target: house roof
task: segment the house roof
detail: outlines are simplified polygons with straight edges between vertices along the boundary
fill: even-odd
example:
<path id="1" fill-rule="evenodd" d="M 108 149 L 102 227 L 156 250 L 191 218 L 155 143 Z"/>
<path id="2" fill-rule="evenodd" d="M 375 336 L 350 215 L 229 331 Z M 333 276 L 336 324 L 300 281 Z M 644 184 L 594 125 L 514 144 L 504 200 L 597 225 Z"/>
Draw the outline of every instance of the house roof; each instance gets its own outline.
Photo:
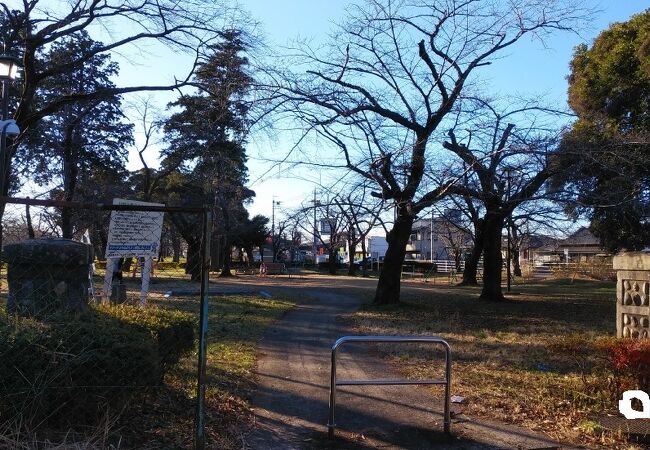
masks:
<path id="1" fill-rule="evenodd" d="M 600 247 L 600 242 L 598 238 L 591 233 L 587 227 L 581 227 L 581 228 L 564 240 L 563 243 L 564 246 L 596 246 Z"/>
<path id="2" fill-rule="evenodd" d="M 532 245 L 530 246 L 541 252 L 559 252 L 566 248 L 573 253 L 600 253 L 607 254 L 608 252 L 602 248 L 599 239 L 591 233 L 587 227 L 582 227 L 565 239 L 562 240 L 550 238 L 547 242 L 540 246 L 536 247 Z"/>
<path id="3" fill-rule="evenodd" d="M 532 249 L 551 248 L 556 248 L 558 244 L 558 239 L 550 236 L 538 235 L 529 235 L 524 237 L 524 243 L 527 247 Z"/>

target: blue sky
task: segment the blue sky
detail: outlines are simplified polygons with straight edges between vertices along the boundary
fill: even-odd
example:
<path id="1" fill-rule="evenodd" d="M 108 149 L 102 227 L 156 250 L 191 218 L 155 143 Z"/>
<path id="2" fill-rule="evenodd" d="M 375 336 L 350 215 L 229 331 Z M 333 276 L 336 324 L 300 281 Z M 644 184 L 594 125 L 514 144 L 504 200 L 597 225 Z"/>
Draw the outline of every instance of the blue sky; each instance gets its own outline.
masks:
<path id="1" fill-rule="evenodd" d="M 612 0 L 599 2 L 586 2 L 600 9 L 589 29 L 582 31 L 580 35 L 569 33 L 557 34 L 546 41 L 544 47 L 537 41 L 523 40 L 513 47 L 498 61 L 481 74 L 488 92 L 504 96 L 514 94 L 542 96 L 548 104 L 566 105 L 567 76 L 573 49 L 580 43 L 590 43 L 598 34 L 612 23 L 627 20 L 631 15 L 641 12 L 649 7 L 647 0 Z M 242 4 L 260 24 L 263 33 L 272 45 L 282 46 L 298 36 L 319 42 L 332 30 L 332 22 L 344 19 L 345 7 L 350 1 L 336 0 L 323 1 L 257 0 L 242 0 Z M 273 195 L 288 207 L 296 206 L 312 197 L 313 184 L 299 182 L 295 178 L 267 177 L 264 182 L 257 182 L 252 186 L 258 195 L 250 208 L 251 214 L 260 213 L 270 216 Z M 256 152 L 269 153 L 268 142 L 262 140 L 257 149 L 254 141 L 248 150 L 251 157 L 251 179 L 255 180 L 265 165 L 256 161 Z M 281 154 L 293 144 L 288 140 L 279 139 L 275 152 Z"/>
<path id="2" fill-rule="evenodd" d="M 567 76 L 569 72 L 569 64 L 574 47 L 581 43 L 590 43 L 595 36 L 614 22 L 627 20 L 631 15 L 641 12 L 648 7 L 648 0 L 614 0 L 598 2 L 586 0 L 587 3 L 600 9 L 589 29 L 579 35 L 568 33 L 557 34 L 546 41 L 546 47 L 526 39 L 511 48 L 499 61 L 487 68 L 482 69 L 481 77 L 485 83 L 485 91 L 503 96 L 517 94 L 528 96 L 543 96 L 547 102 L 558 106 L 566 105 Z M 352 2 L 341 0 L 301 0 L 240 0 L 240 4 L 259 24 L 258 31 L 272 48 L 281 47 L 297 37 L 311 39 L 315 43 L 324 40 L 333 29 L 332 23 L 345 19 L 345 6 Z M 251 186 L 258 194 L 249 209 L 252 214 L 262 214 L 270 216 L 273 195 L 288 208 L 295 207 L 311 198 L 314 185 L 294 178 L 282 178 L 287 173 L 274 171 L 259 179 L 268 169 L 268 164 L 261 160 L 271 154 L 283 155 L 294 144 L 289 136 L 280 136 L 273 142 L 260 136 L 252 135 L 248 148 L 250 163 L 250 179 L 256 182 Z M 135 56 L 121 63 L 120 84 L 129 84 L 173 81 L 173 76 L 181 77 L 190 60 L 182 56 L 169 54 L 165 48 L 152 44 L 150 48 L 140 48 Z M 163 95 L 156 94 L 156 103 L 162 107 L 173 98 L 173 94 Z M 299 178 L 306 177 L 318 182 L 318 174 L 300 171 Z M 137 155 L 133 153 L 130 165 L 131 170 L 140 167 Z M 148 158 L 153 164 L 156 158 L 156 149 L 151 149 Z"/>

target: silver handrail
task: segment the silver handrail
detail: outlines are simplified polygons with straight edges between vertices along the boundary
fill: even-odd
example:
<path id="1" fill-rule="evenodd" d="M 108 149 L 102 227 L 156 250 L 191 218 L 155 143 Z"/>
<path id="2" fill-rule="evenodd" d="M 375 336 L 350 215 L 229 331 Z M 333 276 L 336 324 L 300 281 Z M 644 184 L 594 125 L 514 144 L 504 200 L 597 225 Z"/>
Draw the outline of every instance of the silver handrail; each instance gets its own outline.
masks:
<path id="1" fill-rule="evenodd" d="M 330 391 L 328 429 L 328 434 L 329 438 L 333 437 L 335 428 L 336 386 L 353 385 L 445 385 L 444 408 L 444 432 L 449 434 L 451 425 L 450 404 L 451 360 L 451 350 L 449 344 L 442 338 L 435 336 L 345 336 L 338 339 L 332 347 L 331 360 L 331 372 Z M 395 379 L 385 380 L 347 380 L 337 381 L 336 375 L 338 347 L 348 342 L 390 342 L 409 343 L 413 342 L 417 343 L 426 342 L 443 345 L 445 352 L 445 379 L 419 380 Z"/>

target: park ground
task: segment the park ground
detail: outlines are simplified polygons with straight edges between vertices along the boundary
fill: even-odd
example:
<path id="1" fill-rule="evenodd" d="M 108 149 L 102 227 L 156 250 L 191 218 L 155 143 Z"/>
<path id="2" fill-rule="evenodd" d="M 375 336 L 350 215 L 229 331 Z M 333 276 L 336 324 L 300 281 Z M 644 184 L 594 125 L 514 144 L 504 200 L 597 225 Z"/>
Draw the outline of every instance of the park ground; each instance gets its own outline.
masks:
<path id="1" fill-rule="evenodd" d="M 215 280 L 214 285 L 237 292 L 250 291 L 247 295 L 213 297 L 211 301 L 209 370 L 208 431 L 211 439 L 222 447 L 247 448 L 247 439 L 256 419 L 250 403 L 255 394 L 257 345 L 267 325 L 271 331 L 278 319 L 295 305 L 310 302 L 310 293 L 324 292 L 360 298 L 361 308 L 339 316 L 346 334 L 440 335 L 451 343 L 453 354 L 453 378 L 452 393 L 467 398 L 456 410 L 458 414 L 520 426 L 567 445 L 591 448 L 644 448 L 642 443 L 628 443 L 621 433 L 603 428 L 599 420 L 603 416 L 616 414 L 616 392 L 612 392 L 612 375 L 601 371 L 600 355 L 583 351 L 582 343 L 610 337 L 615 334 L 615 283 L 580 279 L 529 280 L 524 284 L 515 284 L 508 303 L 478 302 L 479 288 L 456 286 L 441 282 L 407 281 L 402 284 L 402 305 L 378 307 L 370 304 L 377 280 L 371 279 L 311 275 L 291 278 L 284 276 L 271 277 L 243 276 L 228 280 Z M 423 347 L 383 347 L 377 351 L 396 371 L 410 378 L 434 378 L 441 367 Z M 195 311 L 194 299 L 159 299 L 161 305 Z M 273 294 L 271 300 L 258 296 L 260 289 Z"/>
<path id="2" fill-rule="evenodd" d="M 258 277 L 252 274 L 211 281 L 211 289 L 221 293 L 210 297 L 210 306 L 207 366 L 206 418 L 207 448 L 261 448 L 259 430 L 262 423 L 260 393 L 265 386 L 261 375 L 269 360 L 269 337 L 292 324 L 283 322 L 297 311 L 308 309 L 317 314 L 327 298 L 354 298 L 353 306 L 338 314 L 333 332 L 343 334 L 394 335 L 438 335 L 450 342 L 453 357 L 452 393 L 466 398 L 454 407 L 454 430 L 460 430 L 464 418 L 476 418 L 531 433 L 566 447 L 633 449 L 646 448 L 643 443 L 629 441 L 620 433 L 601 426 L 601 417 L 618 415 L 613 374 L 607 371 L 602 356 L 587 343 L 610 338 L 615 335 L 615 283 L 580 279 L 559 279 L 529 280 L 515 285 L 507 303 L 479 302 L 479 287 L 460 287 L 441 279 L 403 281 L 401 305 L 381 306 L 371 305 L 376 278 L 306 275 Z M 196 354 L 186 356 L 166 377 L 163 394 L 142 405 L 135 405 L 90 438 L 91 448 L 188 448 L 192 447 L 196 378 Z M 440 359 L 424 346 L 384 346 L 371 348 L 370 353 L 390 370 L 406 378 L 434 378 L 440 376 Z M 345 440 L 329 443 L 322 437 L 326 430 L 326 415 L 315 421 L 317 431 L 290 448 L 372 448 L 371 441 L 361 433 L 342 434 Z M 198 299 L 195 295 L 163 296 L 166 292 L 179 286 L 173 280 L 152 282 L 150 302 L 159 307 L 184 310 L 198 318 Z M 315 384 L 328 386 L 329 362 L 326 354 L 313 378 Z M 429 396 L 441 398 L 440 388 L 426 388 Z M 454 448 L 515 448 L 507 446 L 462 446 Z M 467 435 L 458 442 L 475 442 L 475 436 Z M 318 403 L 328 404 L 326 389 Z M 280 432 L 288 424 L 278 423 Z M 295 344 L 308 350 L 308 345 Z"/>

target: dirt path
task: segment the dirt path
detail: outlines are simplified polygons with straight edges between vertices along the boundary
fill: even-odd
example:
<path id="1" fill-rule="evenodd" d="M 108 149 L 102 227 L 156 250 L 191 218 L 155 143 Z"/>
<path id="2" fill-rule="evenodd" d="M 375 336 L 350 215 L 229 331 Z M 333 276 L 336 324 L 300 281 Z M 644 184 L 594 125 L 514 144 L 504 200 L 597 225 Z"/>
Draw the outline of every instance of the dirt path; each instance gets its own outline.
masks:
<path id="1" fill-rule="evenodd" d="M 374 448 L 397 449 L 489 449 L 498 448 L 542 449 L 561 448 L 555 443 L 517 428 L 473 420 L 454 420 L 451 437 L 442 432 L 442 403 L 428 388 L 409 386 L 357 386 L 340 389 L 337 402 L 336 437 L 333 441 L 327 440 L 327 428 L 331 346 L 339 336 L 354 334 L 336 317 L 356 310 L 361 302 L 355 288 L 366 287 L 370 280 L 346 280 L 326 281 L 319 279 L 312 282 L 284 283 L 268 280 L 259 288 L 272 292 L 292 291 L 306 299 L 268 330 L 260 345 L 257 369 L 258 389 L 252 403 L 256 419 L 255 430 L 245 438 L 249 449 L 291 449 L 330 448 L 367 449 Z M 340 353 L 338 379 L 400 378 L 376 356 L 364 348 L 351 346 Z"/>

